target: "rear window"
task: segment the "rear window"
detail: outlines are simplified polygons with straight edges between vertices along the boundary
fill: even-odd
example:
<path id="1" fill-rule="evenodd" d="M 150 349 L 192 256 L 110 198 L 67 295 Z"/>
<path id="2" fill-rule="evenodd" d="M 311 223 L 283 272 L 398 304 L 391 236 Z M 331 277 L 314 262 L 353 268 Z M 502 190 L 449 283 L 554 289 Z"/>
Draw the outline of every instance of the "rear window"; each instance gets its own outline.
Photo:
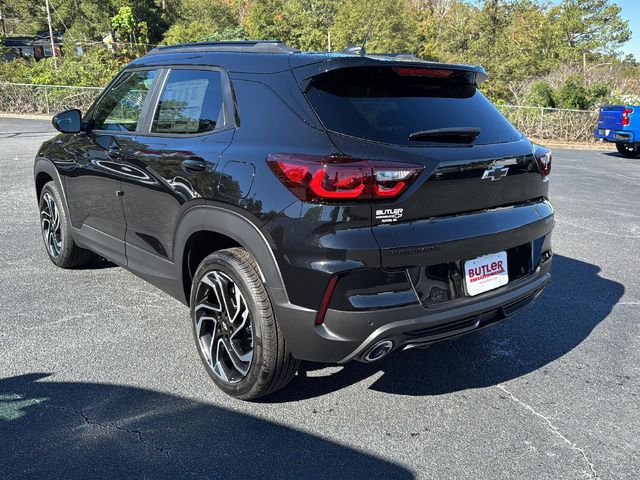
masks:
<path id="1" fill-rule="evenodd" d="M 360 67 L 335 70 L 313 78 L 305 94 L 327 129 L 356 137 L 387 143 L 418 146 L 433 142 L 415 141 L 409 140 L 409 134 L 433 129 L 463 127 L 476 127 L 482 130 L 473 144 L 503 143 L 520 140 L 521 136 L 517 131 L 472 83 L 473 79 L 468 73 L 460 72 L 444 78 L 410 75 L 402 75 L 392 68 L 364 68 Z"/>

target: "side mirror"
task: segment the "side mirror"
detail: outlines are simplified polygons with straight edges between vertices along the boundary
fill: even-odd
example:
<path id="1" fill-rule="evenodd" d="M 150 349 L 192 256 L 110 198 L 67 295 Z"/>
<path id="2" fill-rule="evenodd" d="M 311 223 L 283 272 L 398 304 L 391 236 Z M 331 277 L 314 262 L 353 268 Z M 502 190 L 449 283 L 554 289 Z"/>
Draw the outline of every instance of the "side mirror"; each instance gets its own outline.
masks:
<path id="1" fill-rule="evenodd" d="M 53 117 L 52 122 L 53 126 L 59 131 L 63 133 L 79 133 L 82 129 L 82 122 L 81 113 L 78 109 L 73 109 L 58 113 Z"/>

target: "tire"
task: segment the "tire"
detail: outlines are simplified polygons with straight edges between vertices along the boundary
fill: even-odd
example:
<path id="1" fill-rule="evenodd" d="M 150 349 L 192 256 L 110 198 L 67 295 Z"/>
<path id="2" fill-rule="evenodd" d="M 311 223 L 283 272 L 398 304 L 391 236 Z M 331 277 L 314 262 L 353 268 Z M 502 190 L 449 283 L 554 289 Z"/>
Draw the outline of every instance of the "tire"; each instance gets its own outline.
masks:
<path id="1" fill-rule="evenodd" d="M 619 153 L 624 156 L 628 158 L 633 158 L 640 155 L 640 144 L 627 143 L 617 142 L 616 147 Z"/>
<path id="2" fill-rule="evenodd" d="M 195 273 L 191 289 L 190 304 L 194 339 L 201 359 L 208 373 L 216 385 L 230 396 L 244 400 L 252 400 L 273 392 L 286 386 L 296 373 L 299 363 L 288 350 L 282 333 L 274 315 L 270 301 L 253 257 L 242 248 L 230 248 L 213 253 L 203 260 Z"/>
<path id="3" fill-rule="evenodd" d="M 72 227 L 68 214 L 65 209 L 62 195 L 54 182 L 50 181 L 43 186 L 39 200 L 41 233 L 44 241 L 46 251 L 51 261 L 58 267 L 67 269 L 81 266 L 95 257 L 93 253 L 76 245 L 72 236 Z"/>

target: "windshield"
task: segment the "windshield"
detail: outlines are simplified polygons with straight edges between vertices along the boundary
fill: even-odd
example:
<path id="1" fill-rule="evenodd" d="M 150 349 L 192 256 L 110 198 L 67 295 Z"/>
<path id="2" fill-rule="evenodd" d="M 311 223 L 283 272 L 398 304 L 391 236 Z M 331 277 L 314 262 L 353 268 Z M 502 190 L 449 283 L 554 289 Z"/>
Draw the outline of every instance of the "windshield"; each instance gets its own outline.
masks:
<path id="1" fill-rule="evenodd" d="M 335 70 L 313 78 L 305 95 L 327 129 L 352 136 L 386 143 L 417 146 L 426 143 L 443 143 L 436 139 L 427 137 L 410 139 L 411 134 L 441 128 L 470 128 L 481 129 L 473 144 L 503 143 L 520 140 L 521 136 L 515 129 L 472 83 L 473 79 L 468 72 L 455 73 L 445 78 L 399 74 L 393 67 L 360 67 Z"/>

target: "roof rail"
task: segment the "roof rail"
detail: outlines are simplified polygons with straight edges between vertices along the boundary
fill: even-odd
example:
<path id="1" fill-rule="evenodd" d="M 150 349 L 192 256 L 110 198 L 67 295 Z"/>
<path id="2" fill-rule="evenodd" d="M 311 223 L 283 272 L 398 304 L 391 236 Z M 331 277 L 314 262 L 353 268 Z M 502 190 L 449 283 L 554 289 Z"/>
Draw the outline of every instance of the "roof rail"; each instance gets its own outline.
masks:
<path id="1" fill-rule="evenodd" d="M 198 42 L 156 47 L 149 51 L 146 55 L 151 55 L 188 52 L 205 52 L 209 51 L 230 52 L 265 53 L 290 53 L 299 52 L 299 50 L 290 47 L 278 40 L 263 40 L 255 41 L 231 41 L 209 42 Z"/>

